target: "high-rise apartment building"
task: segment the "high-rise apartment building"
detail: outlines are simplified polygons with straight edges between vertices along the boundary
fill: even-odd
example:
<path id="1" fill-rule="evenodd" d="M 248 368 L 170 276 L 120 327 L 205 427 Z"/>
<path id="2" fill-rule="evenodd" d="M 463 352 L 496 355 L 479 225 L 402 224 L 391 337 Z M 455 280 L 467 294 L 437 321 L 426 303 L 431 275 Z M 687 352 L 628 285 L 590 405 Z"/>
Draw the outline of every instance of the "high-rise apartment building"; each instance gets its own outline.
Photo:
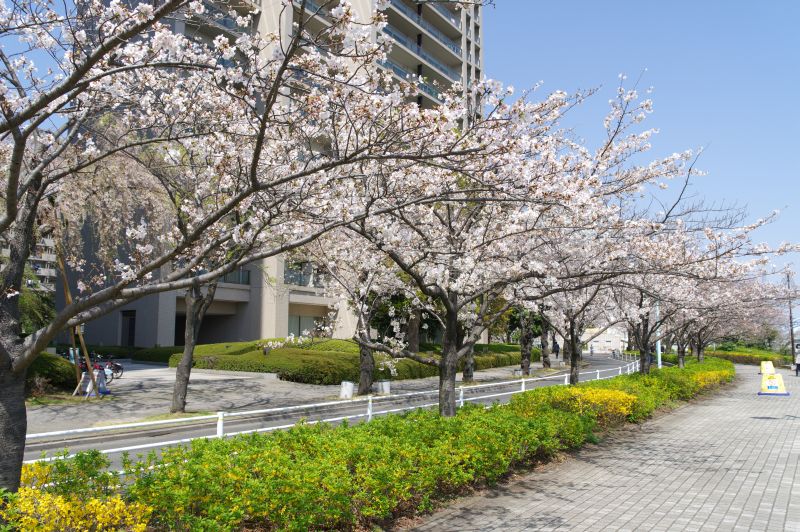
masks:
<path id="1" fill-rule="evenodd" d="M 50 292 L 54 291 L 57 274 L 56 271 L 56 264 L 55 245 L 52 238 L 41 238 L 36 241 L 27 263 L 39 282 L 35 282 L 29 283 L 30 288 Z M 0 270 L 4 269 L 3 262 L 4 258 L 9 256 L 10 250 L 5 242 L 0 241 Z"/>
<path id="2" fill-rule="evenodd" d="M 310 262 L 291 262 L 283 257 L 273 257 L 247 266 L 221 280 L 201 329 L 200 343 L 238 341 L 299 335 L 328 317 L 332 300 L 324 296 L 324 278 Z M 395 42 L 383 66 L 402 79 L 422 77 L 417 98 L 418 105 L 429 108 L 440 104 L 439 91 L 460 81 L 465 87 L 483 74 L 481 7 L 470 5 L 462 9 L 447 1 L 391 0 L 386 10 L 388 24 L 384 30 Z M 144 347 L 178 345 L 183 343 L 185 312 L 184 295 L 182 291 L 163 293 L 143 298 L 86 325 L 85 333 L 90 343 L 109 345 L 127 345 Z M 191 19 L 177 18 L 172 22 L 175 30 L 205 41 L 221 34 L 234 38 L 242 31 L 280 32 L 287 38 L 301 15 L 301 2 L 294 1 L 292 18 L 287 16 L 282 0 L 247 0 L 238 4 L 243 12 L 258 10 L 251 28 L 241 28 L 229 13 L 210 2 L 206 2 L 206 15 Z M 308 22 L 310 31 L 323 24 L 326 10 L 337 5 L 337 0 L 306 0 L 306 17 L 309 12 L 320 14 Z M 355 329 L 355 317 L 341 310 L 333 319 L 333 335 L 337 338 L 351 338 Z M 368 20 L 375 7 L 375 0 L 351 0 L 354 11 L 362 20 Z"/>

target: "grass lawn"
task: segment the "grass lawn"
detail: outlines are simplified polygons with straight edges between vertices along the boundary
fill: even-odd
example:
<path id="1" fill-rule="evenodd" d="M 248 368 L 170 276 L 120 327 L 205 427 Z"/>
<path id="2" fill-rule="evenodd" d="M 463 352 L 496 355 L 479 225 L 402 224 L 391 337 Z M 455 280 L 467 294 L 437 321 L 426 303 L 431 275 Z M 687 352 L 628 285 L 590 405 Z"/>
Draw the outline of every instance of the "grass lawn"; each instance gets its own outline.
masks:
<path id="1" fill-rule="evenodd" d="M 72 404 L 76 404 L 80 403 L 84 400 L 82 396 L 72 396 L 70 392 L 54 392 L 39 396 L 33 397 L 33 396 L 26 399 L 26 408 L 36 408 L 46 406 Z M 107 395 L 102 398 L 103 401 L 114 400 L 114 395 Z M 98 398 L 93 397 L 87 400 L 95 401 Z"/>

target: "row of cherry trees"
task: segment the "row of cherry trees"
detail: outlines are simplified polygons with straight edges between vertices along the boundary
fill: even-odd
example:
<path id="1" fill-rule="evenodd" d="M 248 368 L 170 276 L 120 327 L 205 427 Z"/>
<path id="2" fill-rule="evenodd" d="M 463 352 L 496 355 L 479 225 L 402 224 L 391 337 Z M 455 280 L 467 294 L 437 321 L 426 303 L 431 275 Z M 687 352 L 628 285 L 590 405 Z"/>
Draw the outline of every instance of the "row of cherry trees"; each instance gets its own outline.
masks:
<path id="1" fill-rule="evenodd" d="M 511 96 L 513 91 L 491 81 L 477 82 L 465 100 L 461 86 L 443 94 L 443 105 L 430 111 L 412 103 L 417 79 L 401 83 L 379 66 L 390 45 L 381 37 L 386 18 L 377 10 L 369 20 L 357 20 L 347 3 L 327 2 L 326 23 L 312 33 L 305 22 L 321 14 L 305 10 L 290 35 L 241 35 L 235 42 L 220 36 L 207 45 L 171 31 L 166 19 L 204 17 L 201 1 L 169 0 L 146 4 L 84 0 L 60 7 L 41 0 L 25 0 L 0 7 L 0 112 L 1 193 L 0 236 L 11 250 L 0 273 L 0 488 L 17 489 L 26 434 L 24 387 L 26 369 L 58 334 L 153 293 L 183 289 L 194 302 L 203 298 L 202 288 L 241 265 L 303 247 L 327 267 L 360 319 L 357 335 L 365 365 L 371 363 L 374 349 L 440 366 L 440 412 L 454 415 L 456 370 L 488 327 L 514 304 L 541 313 L 574 342 L 610 301 L 622 302 L 618 315 L 643 324 L 642 338 L 653 332 L 647 317 L 654 301 L 671 302 L 684 321 L 695 342 L 701 340 L 700 325 L 712 320 L 689 297 L 667 296 L 651 286 L 686 284 L 685 293 L 700 293 L 724 275 L 746 277 L 753 267 L 737 265 L 740 258 L 769 251 L 751 246 L 748 227 L 715 229 L 683 221 L 685 209 L 640 213 L 640 196 L 669 179 L 691 173 L 692 153 L 679 153 L 644 165 L 631 163 L 648 150 L 652 131 L 639 126 L 651 109 L 650 101 L 621 86 L 605 120 L 606 142 L 594 149 L 577 140 L 562 123 L 563 117 L 591 93 Z M 20 327 L 19 297 L 26 263 L 38 239 L 54 238 L 59 260 L 74 275 L 73 296 L 49 323 L 23 338 Z M 397 338 L 372 338 L 369 324 L 377 299 L 403 293 L 419 312 L 436 318 L 444 330 L 442 357 L 432 360 L 410 350 Z M 178 378 L 187 381 L 192 358 L 184 359 Z M 281 17 L 293 17 L 293 2 L 284 2 Z M 239 24 L 249 26 L 248 14 L 238 13 Z M 475 120 L 475 100 L 483 114 Z"/>
<path id="2" fill-rule="evenodd" d="M 303 246 L 330 231 L 407 205 L 437 201 L 453 196 L 455 176 L 489 172 L 482 160 L 499 160 L 515 148 L 505 141 L 517 120 L 500 112 L 475 124 L 466 123 L 475 111 L 453 93 L 437 110 L 423 110 L 413 103 L 417 80 L 399 81 L 379 65 L 389 48 L 380 30 L 386 19 L 380 11 L 360 21 L 346 2 L 327 1 L 323 29 L 309 31 L 308 19 L 323 15 L 300 2 L 301 16 L 288 35 L 242 33 L 238 40 L 218 37 L 208 44 L 171 31 L 170 19 L 204 19 L 210 15 L 201 1 L 170 0 L 148 3 L 84 0 L 58 6 L 42 0 L 25 0 L 0 7 L 0 157 L 6 169 L 0 177 L 0 239 L 9 247 L 0 278 L 0 488 L 17 489 L 26 433 L 24 386 L 27 368 L 57 335 L 142 297 L 164 291 L 183 290 L 195 301 L 208 292 L 199 289 L 240 266 Z M 21 336 L 19 299 L 25 265 L 38 240 L 54 238 L 59 262 L 71 275 L 69 299 L 50 322 L 27 336 Z M 458 189 L 458 196 L 487 190 L 477 179 Z M 293 2 L 282 2 L 281 19 L 294 19 Z M 238 11 L 237 23 L 249 28 L 251 14 Z M 492 100 L 495 87 L 482 85 L 475 90 Z"/>

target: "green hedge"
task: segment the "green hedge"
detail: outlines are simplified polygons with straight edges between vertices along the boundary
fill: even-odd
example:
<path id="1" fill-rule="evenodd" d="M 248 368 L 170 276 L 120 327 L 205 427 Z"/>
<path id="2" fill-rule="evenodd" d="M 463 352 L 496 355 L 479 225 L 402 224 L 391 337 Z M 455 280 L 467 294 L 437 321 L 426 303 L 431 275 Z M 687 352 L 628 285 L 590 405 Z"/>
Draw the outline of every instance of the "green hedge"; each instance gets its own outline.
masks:
<path id="1" fill-rule="evenodd" d="M 57 389 L 66 391 L 75 389 L 76 383 L 76 375 L 74 366 L 66 360 L 59 356 L 48 353 L 41 353 L 28 368 L 26 379 L 26 389 L 31 390 L 36 377 L 41 377 L 47 379 L 49 385 Z"/>
<path id="2" fill-rule="evenodd" d="M 238 355 L 225 354 L 206 356 L 195 356 L 194 367 L 202 369 L 259 372 L 275 372 L 282 380 L 311 384 L 338 384 L 344 380 L 357 382 L 359 377 L 359 352 L 333 351 L 323 351 L 319 349 L 297 348 L 288 347 L 275 349 L 264 355 L 261 349 Z M 376 352 L 376 369 L 374 377 L 378 379 L 408 379 L 437 376 L 438 368 L 407 359 L 395 360 L 396 375 L 392 376 L 389 367 L 384 362 L 389 358 Z M 509 353 L 475 355 L 475 365 L 477 370 L 514 365 L 519 363 L 519 354 Z M 181 354 L 173 354 L 169 360 L 170 367 L 177 367 Z M 538 360 L 538 352 L 533 352 L 532 359 Z"/>
<path id="3" fill-rule="evenodd" d="M 269 339 L 241 342 L 229 342 L 210 344 L 200 344 L 196 346 L 194 353 L 196 357 L 209 356 L 232 356 L 243 355 L 262 351 L 262 346 L 271 341 L 281 341 L 284 339 L 274 338 Z M 183 350 L 183 346 L 173 346 L 169 347 L 160 347 L 139 349 L 132 354 L 133 360 L 167 363 L 169 363 L 172 356 L 177 354 L 181 354 Z"/>
<path id="4" fill-rule="evenodd" d="M 727 360 L 734 363 L 750 365 L 759 365 L 763 361 L 771 361 L 776 366 L 783 365 L 787 365 L 792 363 L 791 357 L 784 356 L 779 354 L 771 354 L 765 353 L 761 354 L 724 351 L 707 351 L 706 354 L 715 357 Z"/>
<path id="5" fill-rule="evenodd" d="M 100 467 L 83 468 L 79 491 L 69 488 L 75 469 L 70 460 L 25 466 L 36 469 L 22 498 L 13 499 L 7 513 L 14 520 L 36 510 L 36 496 L 42 501 L 47 493 L 60 494 L 76 505 L 91 497 L 109 497 L 107 492 L 123 494 L 129 509 L 140 503 L 153 510 L 138 523 L 154 530 L 363 530 L 389 527 L 396 517 L 429 511 L 440 501 L 473 486 L 499 481 L 515 468 L 526 467 L 594 439 L 593 430 L 641 420 L 657 408 L 713 388 L 733 378 L 733 364 L 712 357 L 702 364 L 690 362 L 686 369 L 670 368 L 654 371 L 650 376 L 632 375 L 586 383 L 576 387 L 550 386 L 514 396 L 509 405 L 467 405 L 453 418 L 442 418 L 429 409 L 382 417 L 356 425 L 300 424 L 288 431 L 220 439 L 199 439 L 184 447 L 171 447 L 132 466 L 125 485 L 114 483 Z M 108 467 L 110 461 L 96 453 L 82 453 L 73 463 L 87 460 Z"/>

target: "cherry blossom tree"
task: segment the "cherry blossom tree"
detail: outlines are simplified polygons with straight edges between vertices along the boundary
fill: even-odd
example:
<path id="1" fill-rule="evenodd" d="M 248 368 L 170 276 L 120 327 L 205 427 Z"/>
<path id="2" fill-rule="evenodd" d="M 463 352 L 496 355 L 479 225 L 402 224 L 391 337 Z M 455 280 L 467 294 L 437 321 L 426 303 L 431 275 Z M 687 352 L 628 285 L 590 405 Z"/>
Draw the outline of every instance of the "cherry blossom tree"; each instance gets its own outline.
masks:
<path id="1" fill-rule="evenodd" d="M 465 359 L 486 328 L 516 302 L 515 286 L 535 280 L 537 291 L 526 296 L 531 303 L 562 291 L 596 283 L 596 278 L 610 274 L 603 264 L 617 258 L 613 250 L 584 260 L 586 267 L 580 273 L 563 271 L 556 258 L 567 249 L 579 254 L 589 242 L 597 241 L 602 227 L 625 228 L 629 222 L 620 218 L 620 208 L 610 199 L 656 180 L 681 174 L 690 154 L 677 154 L 643 167 L 629 164 L 632 156 L 646 150 L 651 131 L 636 133 L 632 129 L 650 109 L 649 100 L 638 101 L 635 91 L 621 90 L 606 121 L 609 141 L 594 153 L 574 141 L 558 125 L 561 115 L 579 100 L 558 92 L 535 104 L 523 98 L 509 105 L 485 84 L 474 89 L 492 107 L 483 121 L 450 126 L 477 133 L 490 147 L 483 159 L 443 169 L 431 168 L 417 176 L 422 184 L 432 180 L 450 185 L 440 191 L 442 200 L 403 207 L 347 225 L 348 229 L 367 242 L 348 251 L 352 263 L 365 253 L 383 253 L 414 289 L 426 297 L 426 311 L 438 316 L 444 332 L 441 357 L 437 362 L 440 375 L 439 407 L 441 415 L 455 414 L 455 377 L 459 361 Z M 399 346 L 373 341 L 368 347 L 399 357 L 415 355 Z M 506 308 L 494 308 L 491 302 L 502 299 L 509 303 Z M 580 277 L 592 279 L 568 286 L 567 281 Z M 463 342 L 459 342 L 459 331 L 464 328 Z"/>

